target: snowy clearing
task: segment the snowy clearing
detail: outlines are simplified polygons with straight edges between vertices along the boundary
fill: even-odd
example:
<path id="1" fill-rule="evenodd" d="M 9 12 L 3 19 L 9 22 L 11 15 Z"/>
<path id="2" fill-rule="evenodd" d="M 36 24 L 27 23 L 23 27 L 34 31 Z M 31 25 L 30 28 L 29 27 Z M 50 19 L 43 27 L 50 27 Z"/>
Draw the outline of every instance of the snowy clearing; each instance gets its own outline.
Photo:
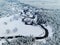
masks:
<path id="1" fill-rule="evenodd" d="M 34 37 L 37 36 L 43 36 L 45 34 L 45 30 L 40 27 L 41 26 L 37 26 L 25 25 L 21 20 L 21 18 L 18 18 L 18 20 L 13 19 L 14 15 L 12 15 L 12 16 L 0 18 L 0 37 L 5 36 L 5 37 L 8 36 L 12 36 L 19 35 L 28 36 L 33 35 Z M 49 32 L 49 36 L 52 36 L 52 28 L 51 30 L 49 26 L 46 26 L 49 28 L 47 28 Z M 16 29 L 17 27 L 17 31 L 15 32 L 14 33 L 14 29 Z M 7 34 L 6 30 L 7 32 L 7 30 L 11 31 Z M 1 42 L 3 42 L 2 40 Z"/>

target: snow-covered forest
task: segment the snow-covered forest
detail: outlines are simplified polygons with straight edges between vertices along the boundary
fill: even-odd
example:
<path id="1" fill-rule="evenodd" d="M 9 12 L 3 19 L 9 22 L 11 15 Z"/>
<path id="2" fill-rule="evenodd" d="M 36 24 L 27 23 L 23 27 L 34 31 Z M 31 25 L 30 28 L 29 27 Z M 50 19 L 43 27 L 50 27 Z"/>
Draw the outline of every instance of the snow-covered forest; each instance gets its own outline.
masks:
<path id="1" fill-rule="evenodd" d="M 18 0 L 4 0 L 6 1 L 1 1 L 0 4 L 0 37 L 4 36 L 5 37 L 9 36 L 13 36 L 13 39 L 8 39 L 6 38 L 2 40 L 1 38 L 0 43 L 0 45 L 60 45 L 60 9 L 58 8 L 50 8 L 52 7 L 48 8 L 50 7 L 44 8 L 43 6 L 41 7 L 36 6 L 33 4 L 28 3 Z M 47 29 L 48 29 L 49 34 L 47 38 L 37 40 L 33 39 L 33 37 L 38 36 L 43 36 L 45 33 L 44 29 L 42 29 L 40 25 L 42 25 Z M 14 38 L 15 35 L 22 35 L 26 37 L 24 37 Z M 29 25 L 24 25 L 24 24 L 28 24 Z"/>

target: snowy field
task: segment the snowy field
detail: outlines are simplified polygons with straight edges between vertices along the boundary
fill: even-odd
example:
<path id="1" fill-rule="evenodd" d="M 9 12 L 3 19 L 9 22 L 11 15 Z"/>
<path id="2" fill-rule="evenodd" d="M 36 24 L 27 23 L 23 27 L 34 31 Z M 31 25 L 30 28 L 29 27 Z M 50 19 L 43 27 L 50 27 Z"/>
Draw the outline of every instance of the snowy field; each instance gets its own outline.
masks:
<path id="1" fill-rule="evenodd" d="M 40 8 L 45 8 L 48 9 L 46 8 L 51 9 L 60 9 L 59 6 L 60 8 L 60 0 L 18 0 L 22 3 L 29 4 L 29 5 L 34 6 Z M 0 3 L 0 5 L 2 6 L 4 6 L 2 5 L 6 3 L 3 1 L 8 1 L 10 0 L 0 0 L 1 5 Z M 15 1 L 17 0 L 12 0 Z"/>
<path id="2" fill-rule="evenodd" d="M 52 9 L 60 9 L 59 6 L 60 8 L 60 0 L 20 0 L 22 1 L 19 0 L 20 2 L 31 5 L 32 6 L 34 6 L 39 8 Z"/>
<path id="3" fill-rule="evenodd" d="M 21 21 L 21 17 L 20 19 L 18 14 L 18 19 L 19 20 L 14 19 L 15 14 L 14 16 L 13 14 L 12 16 L 0 18 L 0 27 L 1 25 L 0 30 L 0 37 L 1 37 L 5 36 L 3 37 L 13 36 L 19 35 L 28 36 L 33 35 L 34 37 L 39 36 L 37 37 L 42 36 L 45 34 L 44 28 L 43 30 L 39 25 L 37 26 L 26 25 Z M 52 35 L 52 29 L 49 27 L 51 26 L 47 26 L 47 28 L 49 32 L 49 37 L 53 36 Z M 0 42 L 2 42 L 1 40 Z M 16 16 L 16 17 L 17 17 L 17 16 Z"/>
<path id="4" fill-rule="evenodd" d="M 5 38 L 6 36 L 15 36 L 15 35 L 31 36 L 32 35 L 34 38 L 35 36 L 43 36 L 45 34 L 45 30 L 41 28 L 41 26 L 38 25 L 36 26 L 35 26 L 34 25 L 32 26 L 32 25 L 25 25 L 24 22 L 23 23 L 21 18 L 19 12 L 21 8 L 19 6 L 21 6 L 21 5 L 18 5 L 16 4 L 17 2 L 16 0 L 15 3 L 9 3 L 9 2 L 6 2 L 6 1 L 9 1 L 9 0 L 6 0 L 5 2 L 2 0 L 0 1 L 0 8 L 1 10 L 0 10 L 0 37 L 4 36 Z M 59 7 L 60 7 L 60 1 L 58 0 L 56 1 L 56 0 L 52 0 L 52 1 L 51 0 L 46 0 L 44 1 L 44 0 L 38 0 L 36 1 L 36 0 L 21 0 L 21 1 L 19 0 L 22 3 L 28 4 L 32 6 L 38 7 L 36 8 L 53 9 L 54 8 L 54 9 L 60 9 Z M 50 11 L 47 11 L 47 14 L 46 15 L 49 16 L 48 20 L 49 18 L 52 17 L 52 19 L 54 19 L 54 21 L 50 20 L 53 23 L 52 26 L 50 25 L 45 26 L 45 24 L 43 24 L 45 28 L 47 28 L 48 29 L 49 35 L 48 38 L 46 38 L 48 40 L 48 38 L 51 39 L 50 41 L 53 40 L 54 42 L 55 40 L 53 40 L 54 38 L 53 38 L 54 35 L 53 35 L 53 32 L 55 33 L 56 32 L 56 34 L 58 34 L 59 31 L 57 32 L 57 31 L 55 31 L 55 30 L 58 30 L 56 29 L 57 27 L 56 27 L 57 25 L 55 25 L 55 22 L 57 24 L 57 23 L 60 23 L 58 21 L 60 21 L 60 20 L 58 19 L 59 15 L 60 14 L 59 11 L 58 12 L 56 10 L 57 14 L 55 15 L 55 12 L 52 11 L 51 13 Z M 43 40 L 37 40 L 37 41 L 41 41 L 46 43 L 46 40 L 44 39 Z M 5 42 L 5 40 L 2 40 L 0 41 L 0 45 L 2 45 L 2 42 Z M 52 29 L 54 27 L 54 30 Z M 51 44 L 51 43 L 54 43 L 52 42 L 50 43 Z M 7 15 L 9 15 L 8 17 Z M 36 45 L 35 43 L 34 45 Z M 58 14 L 58 17 L 57 14 Z M 26 2 L 28 2 L 26 3 Z M 1 15 L 1 14 L 3 14 Z M 52 14 L 50 15 L 50 14 Z M 52 16 L 52 15 L 54 15 Z M 53 32 L 52 31 L 53 30 Z M 48 43 L 49 44 L 49 42 Z M 40 45 L 38 44 L 38 45 Z M 19 4 L 19 3 L 18 4 Z M 55 17 L 54 17 L 55 16 Z M 57 18 L 56 17 L 57 17 Z M 55 31 L 55 32 L 54 31 Z M 58 35 L 57 35 L 58 36 Z M 55 42 L 56 43 L 56 42 Z M 43 45 L 44 45 L 44 44 Z"/>
<path id="5" fill-rule="evenodd" d="M 41 35 L 45 31 L 40 26 L 31 26 L 31 25 L 26 25 L 23 23 L 20 18 L 18 20 L 15 20 L 13 19 L 14 18 L 13 16 L 10 16 L 10 17 L 4 17 L 4 18 L 0 18 L 0 25 L 1 27 L 0 28 L 1 31 L 0 31 L 0 36 L 7 36 L 7 35 L 10 36 L 11 35 L 12 36 L 13 35 L 14 36 L 14 35 L 24 35 L 24 36 L 30 36 L 30 35 L 37 36 Z M 11 31 L 10 34 L 6 34 L 6 31 L 9 30 Z M 12 22 L 10 21 L 11 18 Z M 16 31 L 15 34 L 14 31 Z M 7 23 L 7 25 L 5 23 Z M 13 18 L 12 17 L 13 17 Z M 37 31 L 36 30 L 37 30 Z"/>

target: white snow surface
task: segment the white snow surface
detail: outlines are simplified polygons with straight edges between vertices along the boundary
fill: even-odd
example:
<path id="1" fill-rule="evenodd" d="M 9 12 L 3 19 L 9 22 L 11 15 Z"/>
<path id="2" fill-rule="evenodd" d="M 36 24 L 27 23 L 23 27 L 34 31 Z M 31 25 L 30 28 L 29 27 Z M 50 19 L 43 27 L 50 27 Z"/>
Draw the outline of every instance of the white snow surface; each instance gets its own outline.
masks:
<path id="1" fill-rule="evenodd" d="M 13 20 L 13 18 L 12 18 L 13 16 L 9 16 L 11 17 L 5 17 L 0 19 L 0 36 L 8 36 L 17 35 L 21 34 L 19 35 L 29 36 L 30 35 L 37 36 L 44 32 L 45 31 L 41 28 L 39 27 L 41 26 L 38 26 L 26 25 L 22 22 L 20 18 L 17 20 Z M 10 34 L 6 34 L 6 30 L 8 29 L 12 32 Z M 15 28 L 19 29 L 18 30 L 15 34 L 13 31 L 14 27 Z M 7 22 L 7 25 L 4 24 L 4 22 Z M 11 18 L 12 20 L 12 22 L 10 22 L 10 20 Z"/>
<path id="2" fill-rule="evenodd" d="M 8 36 L 13 36 L 17 35 L 30 36 L 30 35 L 37 36 L 43 36 L 45 33 L 44 29 L 43 29 L 38 25 L 39 26 L 26 25 L 21 21 L 21 17 L 20 19 L 18 15 L 14 18 L 15 15 L 11 15 L 13 16 L 5 17 L 0 18 L 0 37 L 5 36 L 5 37 Z M 47 28 L 49 32 L 49 36 L 52 36 L 52 29 L 48 26 L 50 28 L 45 27 Z M 12 30 L 15 28 L 17 28 L 17 31 L 15 32 Z M 10 34 L 9 32 L 7 35 L 6 30 L 10 30 Z M 5 26 L 4 22 L 8 22 L 7 23 Z M 18 20 L 14 19 L 17 17 L 18 17 Z M 4 41 L 0 41 L 0 43 L 2 42 Z"/>

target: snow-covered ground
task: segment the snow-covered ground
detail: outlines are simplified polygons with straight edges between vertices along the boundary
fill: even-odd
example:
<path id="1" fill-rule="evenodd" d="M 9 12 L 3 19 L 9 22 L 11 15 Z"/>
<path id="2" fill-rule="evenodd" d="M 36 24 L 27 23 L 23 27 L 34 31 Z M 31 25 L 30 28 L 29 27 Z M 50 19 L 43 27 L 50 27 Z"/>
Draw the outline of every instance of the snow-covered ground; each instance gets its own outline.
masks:
<path id="1" fill-rule="evenodd" d="M 6 36 L 15 36 L 16 35 L 30 36 L 30 35 L 33 35 L 33 36 L 43 36 L 45 33 L 44 29 L 42 29 L 39 25 L 38 26 L 26 25 L 21 21 L 22 20 L 18 14 L 13 14 L 11 16 L 8 17 L 5 16 L 5 17 L 2 17 L 0 18 L 0 37 L 5 36 L 6 37 Z M 49 8 L 53 6 L 54 7 L 53 5 L 47 5 L 47 3 L 45 3 L 45 5 L 43 5 L 44 2 L 42 0 L 41 3 L 39 1 L 37 2 L 36 1 L 32 3 L 32 1 L 29 2 L 28 0 L 27 3 L 26 3 L 26 0 L 24 1 L 22 0 L 21 2 L 23 3 L 32 5 L 32 6 L 36 6 L 36 7 L 49 7 Z M 52 35 L 54 33 L 52 32 L 52 27 L 49 25 L 47 27 L 44 25 L 48 29 L 48 32 L 49 32 L 49 37 L 51 37 Z M 2 40 L 0 41 L 0 45 L 1 45 L 2 42 L 4 42 L 5 40 Z M 45 39 L 42 40 L 39 40 L 39 41 L 45 41 Z M 11 10 L 13 9 L 13 10 L 16 10 L 13 8 Z M 1 1 L 2 2 L 2 1 Z M 4 2 L 3 2 L 4 3 Z M 50 3 L 49 3 L 50 4 Z M 56 4 L 56 3 L 55 3 Z M 0 4 L 1 5 L 1 4 Z M 2 5 L 3 6 L 3 5 Z M 56 5 L 57 6 L 57 5 Z"/>
<path id="2" fill-rule="evenodd" d="M 45 33 L 44 29 L 43 29 L 38 25 L 38 26 L 26 25 L 21 21 L 21 18 L 19 17 L 19 15 L 17 15 L 17 16 L 16 15 L 13 15 L 8 17 L 3 17 L 3 18 L 0 18 L 0 37 L 5 36 L 6 37 L 6 36 L 15 36 L 16 35 L 30 36 L 30 35 L 33 35 L 33 36 L 43 36 Z M 47 28 L 49 32 L 49 36 L 52 36 L 52 29 L 48 25 Z M 9 31 L 9 32 L 6 32 Z M 15 16 L 16 16 L 16 17 Z M 14 18 L 15 17 L 15 18 Z M 17 17 L 18 17 L 18 18 Z M 17 19 L 16 18 L 17 18 Z M 1 41 L 0 42 L 1 42 Z"/>
<path id="3" fill-rule="evenodd" d="M 0 19 L 0 27 L 1 25 L 0 30 L 0 36 L 5 36 L 9 35 L 7 36 L 12 35 L 17 35 L 21 34 L 19 35 L 29 36 L 30 35 L 37 36 L 44 32 L 45 31 L 41 28 L 39 27 L 41 26 L 36 26 L 26 25 L 22 22 L 20 18 L 18 20 L 14 20 L 12 17 L 14 16 L 9 16 L 11 17 L 5 17 Z M 6 34 L 6 30 L 10 30 L 12 32 L 8 34 Z M 14 28 L 16 30 L 17 28 L 17 30 L 14 34 Z M 6 25 L 3 23 L 8 23 Z M 10 20 L 11 18 L 12 22 Z"/>
<path id="4" fill-rule="evenodd" d="M 40 8 L 45 8 L 48 9 L 46 8 L 51 9 L 60 9 L 60 0 L 19 0 L 20 2 L 34 6 Z M 5 0 L 0 0 L 0 6 L 2 6 L 6 3 L 3 1 L 7 1 Z M 8 1 L 10 0 L 7 0 Z"/>
<path id="5" fill-rule="evenodd" d="M 39 8 L 52 9 L 60 9 L 60 0 L 19 0 L 20 2 L 31 5 Z"/>

